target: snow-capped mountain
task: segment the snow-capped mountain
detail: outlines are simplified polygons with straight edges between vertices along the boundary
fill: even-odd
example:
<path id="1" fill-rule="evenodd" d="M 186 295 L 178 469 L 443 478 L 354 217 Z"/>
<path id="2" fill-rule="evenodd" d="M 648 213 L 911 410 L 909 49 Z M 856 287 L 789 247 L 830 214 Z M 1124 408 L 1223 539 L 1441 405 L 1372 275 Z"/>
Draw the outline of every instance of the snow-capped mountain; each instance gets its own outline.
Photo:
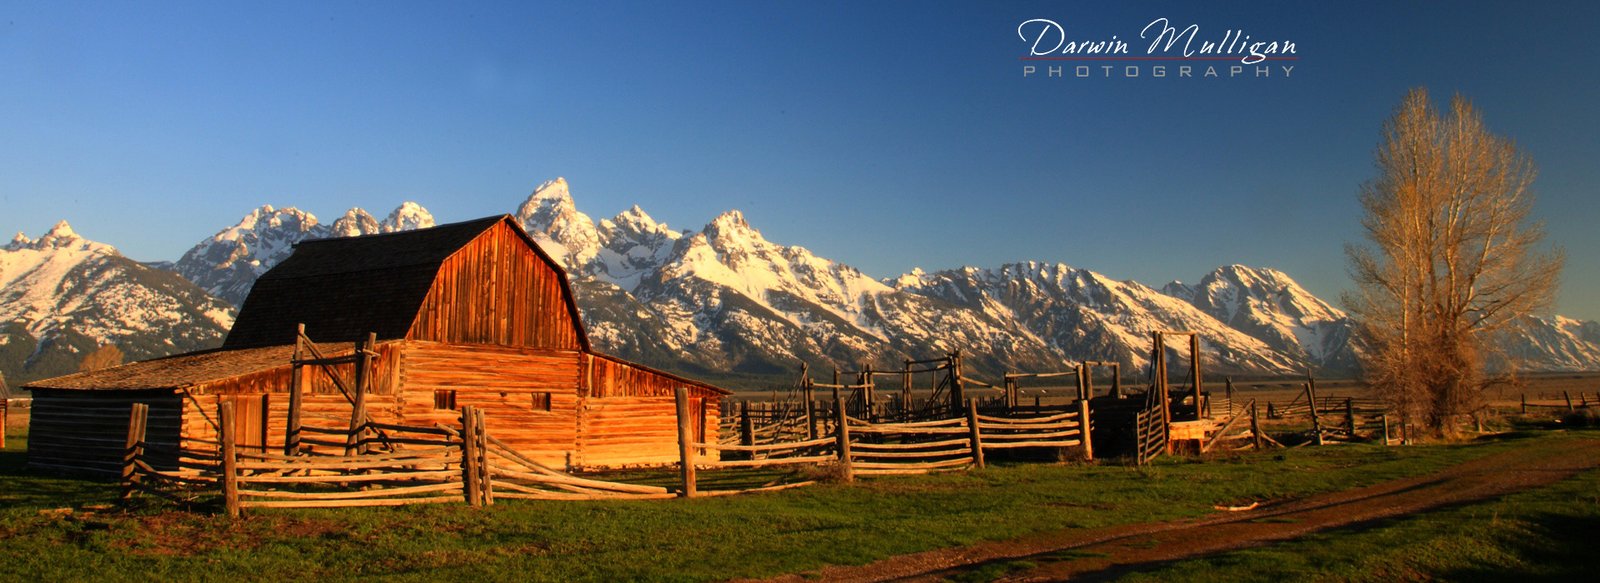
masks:
<path id="1" fill-rule="evenodd" d="M 1593 370 L 1600 361 L 1600 324 L 1593 321 L 1581 321 L 1560 316 L 1548 317 L 1531 317 L 1524 320 L 1521 329 L 1510 334 L 1510 340 L 1505 343 L 1507 353 L 1518 359 L 1522 369 L 1535 371 L 1554 370 Z"/>
<path id="2" fill-rule="evenodd" d="M 405 202 L 380 223 L 362 208 L 352 208 L 330 225 L 323 225 L 310 213 L 291 207 L 280 209 L 265 205 L 247 214 L 235 225 L 224 229 L 190 249 L 174 265 L 176 272 L 215 296 L 235 305 L 241 304 L 257 277 L 287 257 L 300 240 L 339 236 L 353 236 L 433 227 L 434 219 L 428 211 L 414 202 Z"/>
<path id="3" fill-rule="evenodd" d="M 726 212 L 698 230 L 674 230 L 635 206 L 598 222 L 577 208 L 567 181 L 560 178 L 540 184 L 516 209 L 514 217 L 571 275 L 591 340 L 604 352 L 692 373 L 792 374 L 800 362 L 853 369 L 865 362 L 892 368 L 902 360 L 962 350 L 973 373 L 1054 369 L 1076 360 L 1116 360 L 1132 375 L 1148 364 L 1152 329 L 1200 331 L 1207 370 L 1220 372 L 1349 374 L 1356 367 L 1348 317 L 1279 271 L 1234 265 L 1219 268 L 1192 285 L 1174 281 L 1159 289 L 1060 264 L 1024 263 L 906 274 L 880 280 L 803 248 L 770 242 L 737 211 Z M 356 208 L 326 227 L 301 210 L 263 207 L 189 251 L 177 265 L 179 273 L 237 304 L 256 277 L 288 254 L 293 243 L 309 237 L 351 236 L 433 225 L 430 214 L 409 202 L 381 221 Z M 1534 369 L 1600 368 L 1600 324 L 1541 319 L 1523 343 Z M 1186 346 L 1176 346 L 1172 356 L 1185 359 Z"/>
<path id="4" fill-rule="evenodd" d="M 131 360 L 217 346 L 233 322 L 233 307 L 210 296 L 190 282 L 174 274 L 130 260 L 109 245 L 84 239 L 63 220 L 35 241 L 20 233 L 0 251 L 0 370 L 12 383 L 76 371 L 78 360 L 98 346 L 113 343 Z"/>
<path id="5" fill-rule="evenodd" d="M 1000 317 L 1016 320 L 1058 353 L 1061 360 L 1108 360 L 1120 362 L 1126 371 L 1143 370 L 1149 363 L 1153 330 L 1197 331 L 1202 335 L 1202 358 L 1208 367 L 1256 373 L 1292 373 L 1302 369 L 1303 363 L 1292 355 L 1230 327 L 1187 302 L 1133 281 L 1117 281 L 1087 269 L 1076 269 L 1066 265 L 1031 262 L 1004 265 L 996 269 L 967 268 L 904 276 L 894 280 L 898 289 L 943 300 Z M 1186 359 L 1187 346 L 1175 346 L 1172 351 Z"/>
<path id="6" fill-rule="evenodd" d="M 1189 301 L 1196 307 L 1232 328 L 1264 342 L 1270 347 L 1320 369 L 1335 370 L 1353 370 L 1357 363 L 1351 340 L 1353 325 L 1346 314 L 1307 291 L 1287 275 L 1277 270 L 1230 265 L 1219 268 L 1207 275 L 1194 288 L 1167 286 L 1168 295 Z"/>

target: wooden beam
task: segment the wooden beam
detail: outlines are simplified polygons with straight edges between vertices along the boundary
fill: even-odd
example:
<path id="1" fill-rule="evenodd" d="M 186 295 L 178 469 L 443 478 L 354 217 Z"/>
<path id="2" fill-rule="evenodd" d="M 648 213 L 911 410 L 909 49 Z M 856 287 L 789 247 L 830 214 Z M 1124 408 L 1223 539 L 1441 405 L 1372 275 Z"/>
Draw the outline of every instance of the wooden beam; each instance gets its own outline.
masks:
<path id="1" fill-rule="evenodd" d="M 219 425 L 220 424 L 222 480 L 226 513 L 232 519 L 240 516 L 238 461 L 236 447 L 236 423 L 233 402 L 228 399 L 221 399 L 218 408 Z"/>
<path id="2" fill-rule="evenodd" d="M 843 403 L 835 396 L 835 408 L 837 412 L 835 434 L 841 471 L 841 477 L 844 482 L 852 482 L 854 478 L 854 469 L 851 457 L 848 415 Z"/>
<path id="3" fill-rule="evenodd" d="M 967 408 L 967 424 L 969 431 L 969 445 L 974 466 L 980 469 L 985 468 L 985 463 L 980 425 L 978 417 L 978 411 L 976 403 L 969 401 Z"/>
<path id="4" fill-rule="evenodd" d="M 689 396 L 686 388 L 679 386 L 674 389 L 674 393 L 677 416 L 677 427 L 682 487 L 680 495 L 687 498 L 695 497 L 697 488 L 697 479 L 695 465 L 695 450 L 692 429 L 690 422 L 691 413 L 689 403 Z"/>

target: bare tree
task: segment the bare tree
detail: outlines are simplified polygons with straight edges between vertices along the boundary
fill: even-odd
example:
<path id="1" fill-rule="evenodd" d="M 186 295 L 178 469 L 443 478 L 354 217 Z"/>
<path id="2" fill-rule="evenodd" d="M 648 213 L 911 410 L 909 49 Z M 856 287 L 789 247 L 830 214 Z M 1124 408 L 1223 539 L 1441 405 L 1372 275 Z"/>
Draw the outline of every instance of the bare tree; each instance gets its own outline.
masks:
<path id="1" fill-rule="evenodd" d="M 1542 252 L 1543 225 L 1530 219 L 1533 196 L 1530 189 L 1536 173 L 1532 162 L 1511 141 L 1490 132 L 1473 106 L 1458 94 L 1445 114 L 1434 108 L 1425 90 L 1413 89 L 1384 125 L 1376 154 L 1377 178 L 1363 185 L 1361 194 L 1367 245 L 1347 245 L 1351 273 L 1358 287 L 1341 298 L 1357 322 L 1366 347 L 1361 363 L 1365 373 L 1392 406 L 1417 427 L 1437 434 L 1452 433 L 1456 417 L 1480 410 L 1487 376 L 1483 368 L 1495 346 L 1490 338 L 1521 324 L 1527 316 L 1551 306 L 1564 258 L 1560 250 Z"/>
<path id="2" fill-rule="evenodd" d="M 80 364 L 80 373 L 118 366 L 123 363 L 124 355 L 120 349 L 113 344 L 105 344 L 85 357 Z"/>

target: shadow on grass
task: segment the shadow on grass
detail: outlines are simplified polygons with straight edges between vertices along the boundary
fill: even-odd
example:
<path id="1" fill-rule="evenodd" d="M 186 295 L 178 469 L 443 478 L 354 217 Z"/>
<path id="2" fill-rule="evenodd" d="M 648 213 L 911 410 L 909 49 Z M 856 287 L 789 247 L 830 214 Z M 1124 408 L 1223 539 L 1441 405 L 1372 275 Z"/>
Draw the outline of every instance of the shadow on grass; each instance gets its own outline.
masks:
<path id="1" fill-rule="evenodd" d="M 72 507 L 87 504 L 98 504 L 115 502 L 120 492 L 120 486 L 112 481 L 91 479 L 83 477 L 41 473 L 27 468 L 27 455 L 25 451 L 2 451 L 0 455 L 0 506 L 44 508 Z"/>
<path id="2" fill-rule="evenodd" d="M 1591 580 L 1600 569 L 1600 553 L 1594 552 L 1593 543 L 1595 533 L 1600 531 L 1600 517 L 1550 513 L 1537 513 L 1529 516 L 1529 521 L 1535 525 L 1533 536 L 1501 539 L 1501 544 L 1528 564 L 1538 566 L 1537 579 L 1555 581 L 1574 581 Z M 1495 581 L 1530 580 L 1526 567 L 1488 564 L 1475 564 L 1441 573 L 1441 580 L 1464 581 Z"/>

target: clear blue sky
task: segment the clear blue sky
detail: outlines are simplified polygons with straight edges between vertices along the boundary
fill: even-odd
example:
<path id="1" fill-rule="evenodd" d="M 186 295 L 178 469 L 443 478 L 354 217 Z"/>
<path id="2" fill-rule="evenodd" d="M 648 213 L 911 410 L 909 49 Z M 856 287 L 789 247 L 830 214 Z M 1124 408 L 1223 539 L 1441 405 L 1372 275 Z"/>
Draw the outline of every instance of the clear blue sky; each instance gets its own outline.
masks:
<path id="1" fill-rule="evenodd" d="M 1175 278 L 1193 281 L 1217 265 L 1235 262 L 1283 269 L 1327 298 L 1348 286 L 1341 245 L 1358 236 L 1357 186 L 1370 177 L 1379 125 L 1410 86 L 1426 86 L 1441 100 L 1458 91 L 1474 99 L 1493 128 L 1516 139 L 1541 167 L 1538 211 L 1569 256 L 1560 312 L 1600 319 L 1600 196 L 1600 77 L 1594 70 L 1600 3 L 1116 3 L 840 3 L 806 2 L 490 4 L 406 3 L 38 3 L 0 2 L 0 229 L 37 236 L 58 218 L 140 260 L 170 259 L 262 203 L 304 208 L 329 221 L 353 205 L 381 215 L 403 200 L 417 200 L 444 222 L 511 211 L 539 181 L 565 175 L 582 209 L 599 219 L 636 204 L 677 228 L 698 228 L 719 212 L 737 207 L 773 241 L 802 245 L 882 278 L 920 266 L 931 269 L 1031 259 L 1062 262 L 1156 285 Z M 1204 37 L 1239 27 L 1255 38 L 1294 40 L 1298 58 L 1288 79 L 1023 79 L 1018 23 L 1031 18 L 1057 19 L 1073 37 L 1131 37 L 1157 16 L 1200 25 Z"/>

